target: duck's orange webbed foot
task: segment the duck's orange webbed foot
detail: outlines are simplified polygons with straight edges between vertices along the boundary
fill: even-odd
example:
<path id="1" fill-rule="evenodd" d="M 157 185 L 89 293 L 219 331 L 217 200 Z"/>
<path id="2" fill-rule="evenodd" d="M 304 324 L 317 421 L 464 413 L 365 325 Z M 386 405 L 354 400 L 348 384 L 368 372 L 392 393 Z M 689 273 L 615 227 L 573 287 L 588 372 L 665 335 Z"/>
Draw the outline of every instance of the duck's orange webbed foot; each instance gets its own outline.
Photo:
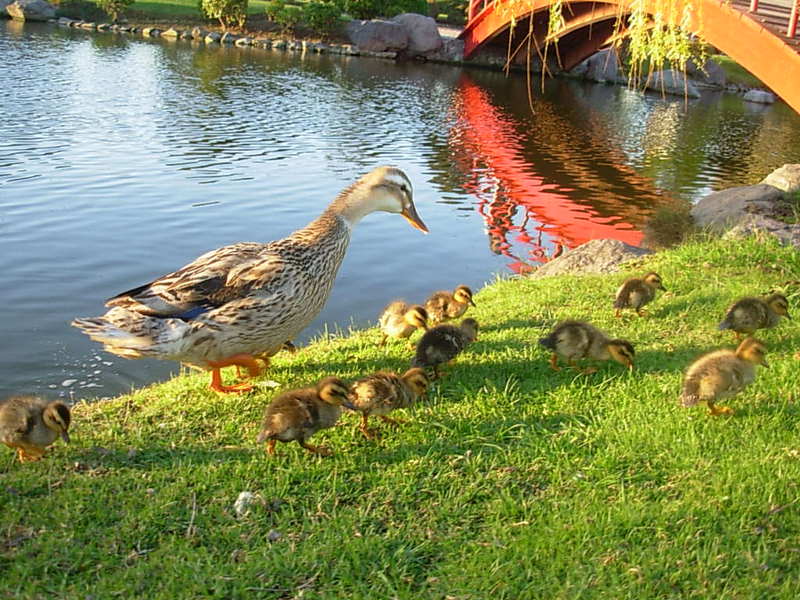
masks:
<path id="1" fill-rule="evenodd" d="M 314 446 L 302 441 L 299 443 L 302 447 L 311 453 L 316 454 L 322 456 L 332 456 L 332 451 L 324 446 Z"/>
<path id="2" fill-rule="evenodd" d="M 207 365 L 212 368 L 212 380 L 210 386 L 213 390 L 223 393 L 240 393 L 252 390 L 252 385 L 245 383 L 238 384 L 231 386 L 227 386 L 222 383 L 220 369 L 229 366 L 243 367 L 247 369 L 249 377 L 253 378 L 258 376 L 262 372 L 262 368 L 257 359 L 248 354 L 239 354 L 217 361 L 208 361 Z"/>
<path id="3" fill-rule="evenodd" d="M 558 355 L 554 353 L 553 352 L 550 359 L 549 364 L 552 370 L 559 371 L 562 369 L 557 365 L 558 360 Z"/>

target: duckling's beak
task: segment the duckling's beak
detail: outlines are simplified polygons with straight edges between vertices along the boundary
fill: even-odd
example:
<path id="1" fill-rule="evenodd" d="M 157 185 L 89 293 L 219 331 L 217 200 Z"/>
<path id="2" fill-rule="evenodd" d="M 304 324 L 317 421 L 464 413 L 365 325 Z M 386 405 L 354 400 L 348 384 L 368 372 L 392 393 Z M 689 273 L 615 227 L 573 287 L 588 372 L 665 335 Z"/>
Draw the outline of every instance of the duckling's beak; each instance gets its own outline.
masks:
<path id="1" fill-rule="evenodd" d="M 256 441 L 258 444 L 263 443 L 267 440 L 268 435 L 266 431 L 262 431 L 258 436 Z"/>
<path id="2" fill-rule="evenodd" d="M 664 287 L 662 283 L 659 287 L 659 289 L 666 292 L 667 290 L 668 289 Z"/>
<path id="3" fill-rule="evenodd" d="M 476 307 L 476 305 L 473 299 L 470 296 L 469 300 L 469 304 L 474 307 Z"/>
<path id="4" fill-rule="evenodd" d="M 765 368 L 769 368 L 769 365 L 765 358 L 764 360 L 763 357 L 760 364 Z"/>
<path id="5" fill-rule="evenodd" d="M 427 227 L 419 216 L 413 203 L 409 203 L 400 213 L 409 223 L 413 227 L 427 234 L 429 231 Z"/>
<path id="6" fill-rule="evenodd" d="M 341 405 L 351 410 L 356 410 L 356 408 L 351 402 L 347 401 L 343 401 Z"/>
<path id="7" fill-rule="evenodd" d="M 630 371 L 634 370 L 634 364 L 631 360 L 627 361 L 627 367 L 629 370 Z"/>
<path id="8" fill-rule="evenodd" d="M 790 315 L 787 310 L 785 317 L 790 320 L 792 320 L 791 316 Z"/>
<path id="9" fill-rule="evenodd" d="M 65 443 L 70 443 L 70 438 L 69 434 L 67 430 L 62 430 L 61 435 L 62 438 Z"/>

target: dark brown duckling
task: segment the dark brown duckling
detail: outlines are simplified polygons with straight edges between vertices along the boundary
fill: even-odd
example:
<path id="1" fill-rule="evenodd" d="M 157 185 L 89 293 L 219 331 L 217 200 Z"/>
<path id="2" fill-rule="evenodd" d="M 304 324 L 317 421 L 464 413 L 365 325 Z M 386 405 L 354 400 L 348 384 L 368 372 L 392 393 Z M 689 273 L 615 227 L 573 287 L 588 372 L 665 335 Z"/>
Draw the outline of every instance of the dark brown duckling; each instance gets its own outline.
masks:
<path id="1" fill-rule="evenodd" d="M 563 357 L 571 367 L 580 370 L 574 362 L 579 359 L 590 358 L 597 360 L 614 360 L 632 369 L 635 352 L 633 345 L 628 341 L 620 339 L 611 339 L 603 332 L 588 323 L 574 320 L 569 320 L 558 323 L 548 336 L 539 340 L 539 344 L 552 351 L 550 365 L 555 370 L 560 370 L 557 364 L 559 356 Z M 585 373 L 593 373 L 597 369 L 590 368 L 581 370 Z"/>
<path id="2" fill-rule="evenodd" d="M 424 369 L 415 367 L 407 370 L 402 376 L 392 372 L 378 372 L 361 379 L 351 385 L 350 400 L 355 409 L 361 413 L 360 431 L 369 439 L 373 437 L 368 427 L 368 419 L 370 415 L 375 415 L 385 422 L 396 426 L 403 422 L 390 418 L 386 415 L 396 409 L 409 407 L 426 393 L 429 382 L 429 378 Z"/>
<path id="3" fill-rule="evenodd" d="M 433 367 L 434 377 L 439 377 L 438 366 L 452 360 L 469 344 L 478 339 L 478 322 L 474 319 L 468 318 L 463 320 L 458 327 L 451 325 L 440 325 L 429 330 L 422 337 L 417 345 L 416 355 L 411 363 L 411 367 Z"/>
<path id="4" fill-rule="evenodd" d="M 630 278 L 624 281 L 618 290 L 616 294 L 614 305 L 616 318 L 621 316 L 621 309 L 628 308 L 634 309 L 640 317 L 646 313 L 641 309 L 655 298 L 656 290 L 666 290 L 662 283 L 661 278 L 656 272 L 649 272 L 641 278 Z"/>
<path id="5" fill-rule="evenodd" d="M 471 289 L 465 285 L 458 285 L 453 292 L 444 290 L 435 292 L 426 300 L 425 309 L 427 310 L 430 322 L 434 325 L 461 317 L 466 311 L 470 305 L 474 307 L 473 294 Z"/>
<path id="6" fill-rule="evenodd" d="M 274 456 L 276 440 L 287 442 L 296 441 L 309 452 L 326 456 L 331 454 L 330 450 L 322 446 L 313 446 L 307 443 L 308 438 L 321 429 L 333 427 L 341 415 L 341 405 L 352 408 L 348 398 L 348 388 L 343 381 L 335 377 L 328 377 L 321 380 L 316 386 L 288 391 L 275 398 L 265 410 L 262 429 L 257 439 L 258 443 L 267 442 L 267 452 Z"/>
<path id="7" fill-rule="evenodd" d="M 718 326 L 720 330 L 729 329 L 733 331 L 737 340 L 741 339 L 741 334 L 752 335 L 758 329 L 767 329 L 775 327 L 780 321 L 781 317 L 791 318 L 789 314 L 787 298 L 783 294 L 774 293 L 762 298 L 756 297 L 747 297 L 736 300 L 727 310 L 724 320 Z"/>
<path id="8" fill-rule="evenodd" d="M 59 436 L 68 444 L 69 440 L 68 430 L 71 422 L 70 409 L 61 401 L 50 401 L 34 396 L 15 396 L 6 399 L 0 406 L 0 442 L 16 450 L 20 462 L 39 461 L 44 455 L 47 447 L 53 443 Z"/>

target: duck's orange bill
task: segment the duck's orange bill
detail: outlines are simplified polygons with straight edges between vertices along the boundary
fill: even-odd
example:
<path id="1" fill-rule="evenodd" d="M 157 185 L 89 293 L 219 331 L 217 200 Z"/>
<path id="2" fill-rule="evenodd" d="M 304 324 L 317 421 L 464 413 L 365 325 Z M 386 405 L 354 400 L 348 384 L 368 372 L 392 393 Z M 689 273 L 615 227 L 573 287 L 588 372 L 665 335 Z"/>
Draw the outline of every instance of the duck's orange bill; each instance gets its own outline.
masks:
<path id="1" fill-rule="evenodd" d="M 429 231 L 427 227 L 419 216 L 413 203 L 409 203 L 408 207 L 404 208 L 401 214 L 413 227 L 427 234 Z"/>

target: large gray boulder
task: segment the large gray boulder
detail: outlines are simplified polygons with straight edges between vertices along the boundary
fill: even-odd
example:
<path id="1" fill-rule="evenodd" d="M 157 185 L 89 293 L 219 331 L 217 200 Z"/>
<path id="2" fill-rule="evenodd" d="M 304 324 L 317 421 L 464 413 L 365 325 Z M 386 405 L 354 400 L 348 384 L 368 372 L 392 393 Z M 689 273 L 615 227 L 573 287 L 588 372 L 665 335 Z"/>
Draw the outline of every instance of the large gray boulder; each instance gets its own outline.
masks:
<path id="1" fill-rule="evenodd" d="M 372 20 L 368 21 L 352 20 L 346 26 L 346 32 L 351 42 L 360 49 L 373 52 L 396 51 L 404 51 L 408 46 L 409 40 L 406 28 L 399 23 L 385 20 Z"/>
<path id="2" fill-rule="evenodd" d="M 455 38 L 444 38 L 443 43 L 440 49 L 434 52 L 429 53 L 426 57 L 431 60 L 435 60 L 447 62 L 462 62 L 464 59 L 464 50 L 465 44 L 463 40 Z"/>
<path id="3" fill-rule="evenodd" d="M 6 10 L 9 16 L 15 20 L 28 21 L 47 21 L 55 18 L 56 10 L 54 6 L 44 0 L 16 0 L 6 6 Z"/>
<path id="4" fill-rule="evenodd" d="M 609 49 L 605 49 L 598 52 L 593 55 L 576 67 L 579 73 L 583 72 L 583 77 L 589 81 L 600 82 L 616 82 L 619 74 L 619 62 L 616 51 Z"/>
<path id="5" fill-rule="evenodd" d="M 768 236 L 775 237 L 782 245 L 792 245 L 800 250 L 800 225 L 796 224 L 789 224 L 779 220 L 755 214 L 744 216 L 738 224 L 726 232 L 722 237 L 726 239 L 738 239 L 753 236 L 759 237 Z"/>
<path id="6" fill-rule="evenodd" d="M 727 80 L 724 69 L 713 59 L 708 59 L 701 67 L 691 60 L 686 63 L 686 75 L 697 83 L 708 87 L 719 88 L 724 88 Z"/>
<path id="7" fill-rule="evenodd" d="M 531 274 L 531 278 L 538 278 L 566 274 L 578 274 L 585 273 L 598 274 L 617 272 L 624 263 L 652 253 L 650 250 L 630 245 L 620 241 L 611 239 L 595 239 L 575 248 L 538 268 Z"/>
<path id="8" fill-rule="evenodd" d="M 713 193 L 699 200 L 691 210 L 691 215 L 698 226 L 705 227 L 718 232 L 724 231 L 739 224 L 747 215 L 755 214 L 771 218 L 778 218 L 787 216 L 787 207 L 783 199 L 783 193 L 778 189 L 770 185 L 762 184 L 732 188 Z"/>
<path id="9" fill-rule="evenodd" d="M 761 183 L 773 186 L 787 194 L 792 194 L 800 192 L 800 164 L 785 164 L 768 175 Z"/>
<path id="10" fill-rule="evenodd" d="M 438 29 L 438 26 L 433 18 L 414 13 L 404 13 L 394 17 L 392 21 L 399 24 L 405 28 L 408 38 L 408 43 L 405 53 L 415 56 L 426 55 L 430 53 L 438 51 L 443 45 L 443 41 Z"/>
<path id="11" fill-rule="evenodd" d="M 752 89 L 745 93 L 744 98 L 745 101 L 750 102 L 764 104 L 770 104 L 776 101 L 775 95 L 767 91 L 758 89 Z"/>
<path id="12" fill-rule="evenodd" d="M 647 84 L 647 88 L 661 93 L 673 95 L 686 96 L 693 98 L 701 97 L 699 91 L 693 83 L 687 80 L 681 72 L 676 70 L 664 70 L 651 73 Z"/>

